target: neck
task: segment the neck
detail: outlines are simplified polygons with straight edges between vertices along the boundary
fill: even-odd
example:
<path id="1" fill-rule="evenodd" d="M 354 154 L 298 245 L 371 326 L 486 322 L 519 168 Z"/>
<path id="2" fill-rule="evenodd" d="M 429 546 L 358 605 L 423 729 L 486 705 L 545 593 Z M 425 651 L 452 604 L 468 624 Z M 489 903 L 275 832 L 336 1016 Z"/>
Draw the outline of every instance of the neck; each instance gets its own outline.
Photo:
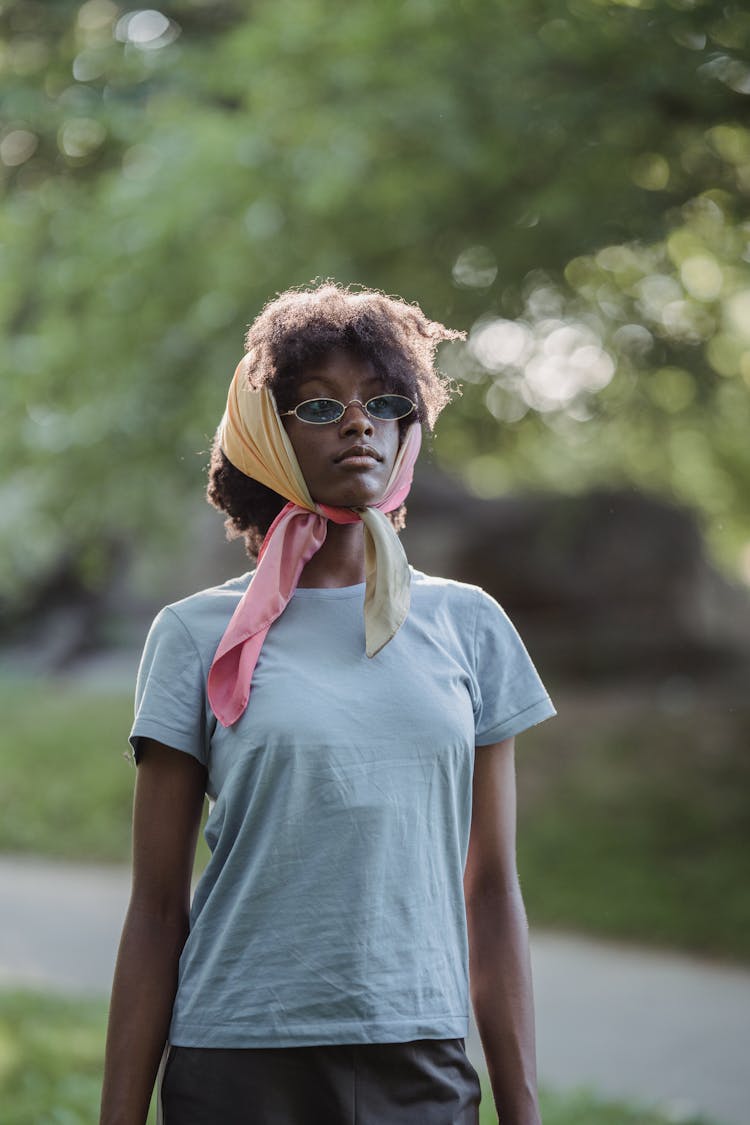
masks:
<path id="1" fill-rule="evenodd" d="M 322 546 L 303 568 L 298 585 L 304 588 L 334 588 L 359 584 L 365 580 L 365 558 L 364 525 L 360 522 L 344 525 L 336 524 L 329 519 L 326 538 Z"/>

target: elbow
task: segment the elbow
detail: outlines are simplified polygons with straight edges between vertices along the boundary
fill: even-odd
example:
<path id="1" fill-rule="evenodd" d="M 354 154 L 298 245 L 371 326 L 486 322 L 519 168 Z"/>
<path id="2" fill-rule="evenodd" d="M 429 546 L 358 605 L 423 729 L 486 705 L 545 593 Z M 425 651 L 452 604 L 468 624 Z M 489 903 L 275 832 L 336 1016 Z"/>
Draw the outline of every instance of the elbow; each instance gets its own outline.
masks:
<path id="1" fill-rule="evenodd" d="M 469 941 L 472 955 L 490 949 L 497 949 L 498 944 L 528 943 L 528 923 L 520 885 L 517 879 L 509 883 L 501 882 L 475 883 L 466 895 L 466 910 Z"/>
<path id="2" fill-rule="evenodd" d="M 464 890 L 467 913 L 484 913 L 488 911 L 506 913 L 519 913 L 525 917 L 525 912 L 519 878 L 515 868 L 511 871 L 496 871 L 474 872 L 466 877 L 464 883 Z"/>
<path id="3" fill-rule="evenodd" d="M 185 937 L 189 929 L 189 903 L 180 897 L 168 896 L 134 892 L 131 896 L 126 919 L 126 927 L 136 931 L 162 935 L 171 934 Z"/>

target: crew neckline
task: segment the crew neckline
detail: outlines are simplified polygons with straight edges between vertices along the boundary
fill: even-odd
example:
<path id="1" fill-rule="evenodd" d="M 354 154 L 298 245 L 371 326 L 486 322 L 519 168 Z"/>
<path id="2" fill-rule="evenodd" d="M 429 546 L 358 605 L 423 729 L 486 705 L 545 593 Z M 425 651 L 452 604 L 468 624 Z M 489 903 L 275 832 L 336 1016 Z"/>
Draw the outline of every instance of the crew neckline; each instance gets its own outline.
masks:
<path id="1" fill-rule="evenodd" d="M 296 587 L 292 597 L 294 598 L 340 599 L 353 598 L 363 595 L 367 583 L 362 582 L 355 585 L 340 587 Z"/>

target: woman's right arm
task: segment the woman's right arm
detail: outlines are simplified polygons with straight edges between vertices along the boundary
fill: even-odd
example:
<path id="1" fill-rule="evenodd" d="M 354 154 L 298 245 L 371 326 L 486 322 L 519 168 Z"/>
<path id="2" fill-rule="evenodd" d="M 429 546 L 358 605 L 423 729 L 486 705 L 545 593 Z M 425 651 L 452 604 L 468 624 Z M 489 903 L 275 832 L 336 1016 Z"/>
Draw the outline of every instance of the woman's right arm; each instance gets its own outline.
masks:
<path id="1" fill-rule="evenodd" d="M 133 883 L 116 965 L 109 1016 L 100 1125 L 145 1125 L 157 1071 L 166 1040 L 176 988 L 179 957 L 188 934 L 191 878 L 206 784 L 206 770 L 193 756 L 146 738 L 141 743 L 135 790 L 133 822 Z"/>

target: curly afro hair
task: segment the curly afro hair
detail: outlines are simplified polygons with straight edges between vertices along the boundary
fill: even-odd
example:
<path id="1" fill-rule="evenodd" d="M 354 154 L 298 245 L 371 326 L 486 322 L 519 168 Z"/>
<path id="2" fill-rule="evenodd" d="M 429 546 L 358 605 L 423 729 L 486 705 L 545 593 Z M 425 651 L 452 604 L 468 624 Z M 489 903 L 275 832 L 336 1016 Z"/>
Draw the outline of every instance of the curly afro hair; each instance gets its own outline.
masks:
<path id="1" fill-rule="evenodd" d="M 297 387 L 304 372 L 323 363 L 332 352 L 342 350 L 371 363 L 389 391 L 404 394 L 417 402 L 417 419 L 431 430 L 438 416 L 453 394 L 452 382 L 434 368 L 435 353 L 439 343 L 466 335 L 429 320 L 419 307 L 374 290 L 341 286 L 329 280 L 321 284 L 287 290 L 267 304 L 250 327 L 245 338 L 245 351 L 252 358 L 248 366 L 248 385 L 257 390 L 264 385 L 271 388 L 281 411 L 294 407 Z M 256 556 L 270 524 L 287 501 L 280 495 L 234 468 L 214 438 L 211 455 L 206 499 L 228 516 L 225 522 L 228 538 L 244 537 L 248 556 Z M 389 514 L 397 531 L 405 525 L 405 506 Z M 402 431 L 414 421 L 412 415 L 401 423 Z"/>

